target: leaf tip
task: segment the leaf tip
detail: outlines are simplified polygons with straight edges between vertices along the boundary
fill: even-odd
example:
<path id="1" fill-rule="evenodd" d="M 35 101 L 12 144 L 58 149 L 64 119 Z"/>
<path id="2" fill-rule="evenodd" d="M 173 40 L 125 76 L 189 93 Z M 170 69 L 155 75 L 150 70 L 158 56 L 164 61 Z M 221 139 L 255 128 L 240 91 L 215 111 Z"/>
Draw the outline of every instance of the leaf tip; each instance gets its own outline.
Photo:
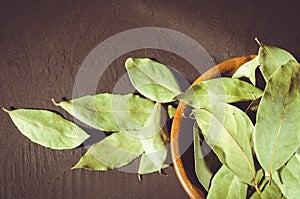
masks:
<path id="1" fill-rule="evenodd" d="M 132 57 L 130 57 L 126 59 L 125 64 L 126 69 L 128 70 L 132 68 L 132 66 L 131 66 L 134 61 Z"/>
<path id="2" fill-rule="evenodd" d="M 58 104 L 54 99 L 55 98 L 51 98 L 52 103 L 56 106 L 59 106 L 59 102 Z"/>
<path id="3" fill-rule="evenodd" d="M 71 170 L 77 169 L 81 167 L 78 167 L 78 164 L 75 164 L 72 168 L 71 166 Z"/>

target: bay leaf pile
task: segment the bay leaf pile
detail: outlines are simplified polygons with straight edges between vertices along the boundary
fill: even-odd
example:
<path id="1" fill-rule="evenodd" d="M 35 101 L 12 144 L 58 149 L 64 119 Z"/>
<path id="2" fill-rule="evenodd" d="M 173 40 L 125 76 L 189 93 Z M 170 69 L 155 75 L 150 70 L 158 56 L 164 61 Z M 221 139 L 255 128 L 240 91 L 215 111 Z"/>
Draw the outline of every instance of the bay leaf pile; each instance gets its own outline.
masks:
<path id="1" fill-rule="evenodd" d="M 186 103 L 193 108 L 190 118 L 194 119 L 194 138 L 195 172 L 200 182 L 207 191 L 207 198 L 298 198 L 300 194 L 300 66 L 296 59 L 289 53 L 282 49 L 268 45 L 264 45 L 257 40 L 260 46 L 258 54 L 255 58 L 241 66 L 232 77 L 221 77 L 196 84 L 185 90 L 181 87 L 172 70 L 162 64 L 147 58 L 128 58 L 125 65 L 132 84 L 139 94 L 113 94 L 107 93 L 85 96 L 67 101 L 57 102 L 52 98 L 53 104 L 60 107 L 80 121 L 93 128 L 109 133 L 103 140 L 92 145 L 73 168 L 82 168 L 94 170 L 107 170 L 119 168 L 127 165 L 139 157 L 139 166 L 136 172 L 140 175 L 156 172 L 170 166 L 165 163 L 168 151 L 169 135 L 165 127 L 166 115 L 164 104 L 168 105 L 168 114 L 171 119 L 174 114 L 175 108 L 169 104 L 178 101 Z M 32 141 L 45 147 L 58 150 L 75 148 L 79 146 L 90 137 L 85 131 L 76 124 L 51 111 L 46 110 L 24 109 L 8 110 L 3 108 L 9 115 L 20 132 Z M 261 90 L 257 86 L 256 72 L 260 71 L 265 82 L 265 87 Z M 249 101 L 249 108 L 245 111 L 236 106 L 235 103 Z M 212 170 L 210 161 L 217 161 L 220 166 L 216 172 Z M 255 111 L 256 117 L 254 122 L 249 118 L 248 111 Z"/>

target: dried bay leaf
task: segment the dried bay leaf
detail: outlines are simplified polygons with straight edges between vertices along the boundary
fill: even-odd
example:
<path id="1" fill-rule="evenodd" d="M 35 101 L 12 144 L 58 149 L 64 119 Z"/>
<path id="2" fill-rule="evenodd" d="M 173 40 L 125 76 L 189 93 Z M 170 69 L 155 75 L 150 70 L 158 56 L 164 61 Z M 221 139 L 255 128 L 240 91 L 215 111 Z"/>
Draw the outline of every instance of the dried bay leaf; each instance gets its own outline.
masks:
<path id="1" fill-rule="evenodd" d="M 117 132 L 108 136 L 101 141 L 91 146 L 86 153 L 73 168 L 84 168 L 94 170 L 106 170 L 118 168 L 126 165 L 138 157 L 143 153 L 142 143 L 137 139 L 129 136 L 123 132 Z"/>
<path id="2" fill-rule="evenodd" d="M 287 64 L 280 66 L 276 72 L 270 78 L 266 87 L 258 109 L 254 137 L 254 148 L 259 162 L 263 169 L 272 176 L 274 172 L 285 164 L 296 151 L 300 142 L 300 113 L 299 115 L 300 108 L 300 68 L 298 63 L 291 60 Z"/>
<path id="3" fill-rule="evenodd" d="M 232 103 L 236 102 L 245 101 L 256 100 L 262 96 L 262 91 L 254 86 L 248 83 L 241 80 L 229 78 L 215 78 L 217 79 L 208 80 L 194 85 L 184 92 L 176 97 L 180 101 L 182 101 L 190 105 L 195 108 L 204 108 L 212 104 L 217 103 Z"/>
<path id="4" fill-rule="evenodd" d="M 153 161 L 153 157 L 151 157 L 152 154 L 149 155 L 143 154 L 141 158 L 138 173 L 140 175 L 153 173 L 159 171 L 160 173 L 161 169 L 165 169 L 169 167 L 169 165 L 165 164 L 163 164 L 158 170 L 157 165 L 155 165 Z M 158 150 L 158 154 L 159 152 L 162 158 L 163 157 L 165 158 L 164 152 L 162 153 L 161 154 Z M 157 159 L 157 155 L 155 155 L 156 157 Z"/>
<path id="5" fill-rule="evenodd" d="M 150 99 L 154 101 L 161 102 L 169 102 L 174 101 L 175 96 L 181 93 L 181 89 L 172 71 L 162 64 L 147 58 L 128 58 L 125 63 L 126 68 L 128 72 L 130 79 L 133 85 L 141 94 Z"/>
<path id="6" fill-rule="evenodd" d="M 219 168 L 221 164 L 216 156 L 212 151 L 212 150 L 207 144 L 204 140 L 201 140 L 200 135 L 201 132 L 196 123 L 195 123 L 193 128 L 194 142 L 194 150 L 195 168 L 195 172 L 199 181 L 205 189 L 207 191 L 208 191 L 211 181 L 212 178 L 214 174 Z"/>
<path id="7" fill-rule="evenodd" d="M 160 103 L 156 103 L 152 111 L 150 116 L 145 125 L 143 131 L 142 129 L 139 135 L 139 138 L 142 144 L 144 151 L 144 153 L 141 160 L 139 169 L 138 174 L 144 174 L 151 173 L 156 171 L 160 171 L 164 166 L 165 161 L 167 156 L 167 150 L 165 144 L 168 140 L 166 135 L 162 128 L 164 124 L 163 119 L 164 113 L 162 107 Z"/>
<path id="8" fill-rule="evenodd" d="M 300 194 L 300 151 L 296 152 L 298 153 L 295 153 L 285 166 L 284 166 L 278 171 L 273 175 L 273 179 L 279 187 L 284 195 L 288 198 L 295 199 L 299 198 Z"/>
<path id="9" fill-rule="evenodd" d="M 281 66 L 285 64 L 290 60 L 294 60 L 296 62 L 298 61 L 288 52 L 282 49 L 273 46 L 265 45 L 264 45 L 257 40 L 260 46 L 258 56 L 259 57 L 260 69 L 266 81 L 267 82 L 273 73 Z"/>
<path id="10" fill-rule="evenodd" d="M 8 113 L 14 123 L 23 135 L 24 135 L 32 141 L 43 146 L 58 150 L 63 149 L 71 149 L 76 147 L 83 143 L 89 136 L 80 128 L 73 123 L 63 118 L 57 114 L 53 112 L 44 110 L 22 109 L 14 110 L 10 111 L 2 109 Z"/>
<path id="11" fill-rule="evenodd" d="M 228 169 L 224 166 L 222 166 L 215 175 L 212 180 L 211 186 L 208 193 L 207 198 L 208 199 L 239 199 L 246 198 L 248 185 L 244 183 L 237 177 Z"/>
<path id="12" fill-rule="evenodd" d="M 251 121 L 247 115 L 239 109 L 231 105 L 223 103 L 218 103 L 203 109 L 194 110 L 193 113 L 208 145 L 211 147 L 218 157 L 220 161 L 238 177 L 244 182 L 252 186 L 256 186 L 256 172 L 254 164 L 251 145 L 252 135 L 254 127 Z"/>
<path id="13" fill-rule="evenodd" d="M 154 105 L 152 101 L 139 97 L 141 96 L 130 94 L 126 95 L 110 94 L 98 94 L 94 95 L 86 96 L 75 99 L 68 101 L 63 101 L 59 103 L 53 103 L 56 105 L 61 107 L 76 118 L 82 122 L 94 128 L 105 131 L 133 131 L 141 129 L 147 120 Z"/>
<path id="14" fill-rule="evenodd" d="M 162 111 L 160 103 L 156 103 L 152 109 L 149 117 L 144 126 L 144 128 L 138 131 L 122 131 L 111 134 L 98 143 L 91 146 L 87 152 L 73 168 L 84 168 L 94 170 L 106 170 L 118 168 L 127 165 L 135 159 L 142 155 L 138 173 L 141 174 L 145 174 L 159 171 L 168 165 L 163 165 L 167 155 L 167 150 L 165 146 L 165 141 L 164 133 L 160 126 Z"/>
<path id="15" fill-rule="evenodd" d="M 259 58 L 257 55 L 255 58 L 247 62 L 238 68 L 236 72 L 233 74 L 232 78 L 239 78 L 244 77 L 249 78 L 249 79 L 254 86 L 256 84 L 255 73 L 256 68 L 259 66 Z"/>

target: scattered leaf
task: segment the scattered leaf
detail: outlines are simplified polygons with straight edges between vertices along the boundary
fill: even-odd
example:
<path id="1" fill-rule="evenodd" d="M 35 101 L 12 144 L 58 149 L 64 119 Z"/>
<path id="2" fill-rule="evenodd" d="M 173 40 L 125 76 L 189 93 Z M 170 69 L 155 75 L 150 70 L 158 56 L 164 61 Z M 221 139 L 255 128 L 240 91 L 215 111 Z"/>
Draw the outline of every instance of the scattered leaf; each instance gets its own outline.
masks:
<path id="1" fill-rule="evenodd" d="M 141 158 L 139 167 L 138 174 L 140 174 L 140 175 L 153 173 L 159 171 L 159 173 L 161 169 L 165 169 L 169 167 L 169 165 L 165 164 L 162 165 L 161 168 L 158 169 L 158 168 L 153 161 L 154 158 L 158 158 L 165 159 L 164 150 L 162 153 L 158 151 L 157 150 L 157 154 L 143 154 Z M 160 155 L 160 157 L 156 156 L 159 155 Z M 152 157 L 153 156 L 155 157 Z"/>
<path id="2" fill-rule="evenodd" d="M 140 174 L 145 174 L 155 172 L 167 167 L 164 163 L 167 155 L 167 150 L 165 146 L 165 136 L 161 127 L 162 109 L 160 103 L 156 103 L 152 109 L 149 117 L 144 126 L 144 128 L 138 131 L 123 131 L 112 134 L 96 144 L 92 145 L 88 151 L 73 168 L 85 168 L 93 170 L 106 170 L 118 168 L 126 165 L 135 159 L 142 155 L 138 172 Z"/>
<path id="3" fill-rule="evenodd" d="M 204 108 L 212 104 L 217 103 L 231 103 L 243 101 L 248 101 L 257 99 L 261 97 L 262 91 L 254 86 L 248 83 L 241 80 L 229 78 L 218 78 L 216 79 L 208 80 L 194 85 L 184 92 L 176 97 L 180 101 L 182 101 L 196 108 Z"/>
<path id="4" fill-rule="evenodd" d="M 150 99 L 154 101 L 161 102 L 169 102 L 174 101 L 175 96 L 181 93 L 181 90 L 172 71 L 162 64 L 147 58 L 128 58 L 125 63 L 126 68 L 128 72 L 130 79 L 133 85 L 141 94 Z"/>
<path id="5" fill-rule="evenodd" d="M 193 113 L 208 145 L 211 147 L 218 157 L 220 161 L 244 182 L 250 185 L 256 186 L 255 182 L 256 172 L 253 159 L 251 145 L 252 135 L 254 127 L 247 115 L 239 109 L 231 105 L 223 103 L 218 103 L 204 109 L 194 110 Z"/>
<path id="6" fill-rule="evenodd" d="M 123 132 L 118 132 L 110 135 L 105 138 L 101 141 L 91 146 L 86 153 L 73 168 L 84 168 L 92 170 L 106 170 L 118 168 L 126 165 L 138 157 L 143 153 L 143 148 L 139 139 L 133 138 L 129 136 Z"/>
<path id="7" fill-rule="evenodd" d="M 9 111 L 5 109 L 2 109 L 8 113 L 14 123 L 23 135 L 24 135 L 32 141 L 45 147 L 48 147 L 54 149 L 71 149 L 76 147 L 83 143 L 89 136 L 80 128 L 73 123 L 65 119 L 53 112 L 43 110 L 21 109 Z"/>
<path id="8" fill-rule="evenodd" d="M 152 109 L 154 105 L 152 101 L 142 98 L 137 95 L 130 94 L 126 95 L 110 94 L 98 94 L 96 95 L 86 96 L 75 99 L 68 101 L 63 101 L 58 104 L 54 102 L 54 104 L 61 107 L 76 118 L 82 122 L 92 127 L 105 131 L 133 131 L 142 129 L 149 116 Z"/>
<path id="9" fill-rule="evenodd" d="M 299 64 L 291 60 L 287 64 L 280 66 L 278 70 L 271 77 L 266 87 L 258 109 L 255 129 L 254 138 L 254 146 L 257 157 L 263 169 L 271 175 L 278 169 L 283 166 L 298 148 L 300 141 L 300 134 L 298 133 L 300 130 L 300 113 L 299 115 L 300 107 L 300 69 Z"/>
<path id="10" fill-rule="evenodd" d="M 259 66 L 259 58 L 258 56 L 253 59 L 247 62 L 238 68 L 237 70 L 232 77 L 233 78 L 239 78 L 244 77 L 249 78 L 249 79 L 254 86 L 256 84 L 255 73 L 256 68 Z"/>
<path id="11" fill-rule="evenodd" d="M 167 150 L 165 144 L 165 134 L 162 129 L 163 124 L 164 125 L 162 117 L 164 113 L 163 112 L 162 107 L 160 103 L 156 103 L 147 122 L 146 122 L 145 127 L 141 132 L 139 138 L 142 144 L 144 151 L 141 161 L 138 173 L 141 174 L 145 174 L 157 171 L 159 171 L 163 168 L 167 155 Z"/>
<path id="12" fill-rule="evenodd" d="M 222 166 L 213 178 L 212 180 L 211 187 L 208 192 L 207 199 L 224 199 L 222 198 L 231 199 L 239 199 L 246 198 L 247 192 L 247 184 L 244 183 L 229 170 L 224 166 Z"/>

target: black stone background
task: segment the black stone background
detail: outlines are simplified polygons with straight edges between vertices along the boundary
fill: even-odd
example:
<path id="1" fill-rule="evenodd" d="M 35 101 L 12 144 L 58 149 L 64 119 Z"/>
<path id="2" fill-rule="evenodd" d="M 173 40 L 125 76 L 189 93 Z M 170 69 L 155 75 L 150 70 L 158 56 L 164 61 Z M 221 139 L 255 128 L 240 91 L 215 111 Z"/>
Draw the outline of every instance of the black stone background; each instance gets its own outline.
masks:
<path id="1" fill-rule="evenodd" d="M 63 97 L 70 99 L 76 74 L 82 62 L 89 52 L 100 43 L 109 37 L 126 30 L 134 28 L 151 26 L 168 28 L 184 33 L 199 42 L 213 58 L 216 63 L 238 56 L 257 53 L 258 47 L 253 37 L 258 37 L 261 41 L 287 49 L 300 60 L 300 30 L 299 3 L 295 1 L 263 1 L 259 0 L 247 1 L 238 0 L 228 1 L 224 0 L 218 1 L 191 0 L 181 1 L 148 1 L 142 0 L 122 1 L 70 0 L 34 1 L 0 0 L 0 106 L 5 107 L 50 109 L 62 112 L 64 116 L 69 117 L 66 113 L 53 106 L 49 99 L 53 97 L 59 100 Z M 0 110 L 0 199 L 18 198 L 23 199 L 44 198 L 187 198 L 176 177 L 172 166 L 165 170 L 167 176 L 161 176 L 157 173 L 145 176 L 142 182 L 137 181 L 137 175 L 118 171 L 102 172 L 70 169 L 85 152 L 86 148 L 82 147 L 72 150 L 56 151 L 42 147 L 31 142 L 18 131 L 6 113 Z M 117 80 L 125 73 L 124 62 L 128 56 L 141 57 L 151 57 L 180 71 L 191 83 L 198 75 L 190 64 L 178 56 L 164 51 L 149 49 L 132 51 L 117 59 L 107 70 L 99 82 L 97 92 L 111 92 Z M 191 160 L 192 153 L 188 153 L 186 158 Z M 192 162 L 188 166 L 192 167 Z"/>

